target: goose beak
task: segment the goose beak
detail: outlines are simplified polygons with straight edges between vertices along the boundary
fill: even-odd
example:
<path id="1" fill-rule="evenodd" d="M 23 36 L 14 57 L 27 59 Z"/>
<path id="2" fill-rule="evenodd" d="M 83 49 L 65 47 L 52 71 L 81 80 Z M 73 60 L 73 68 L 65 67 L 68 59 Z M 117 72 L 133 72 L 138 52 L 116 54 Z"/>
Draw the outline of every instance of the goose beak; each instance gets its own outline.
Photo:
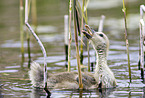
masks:
<path id="1" fill-rule="evenodd" d="M 85 25 L 86 30 L 87 30 L 90 35 L 94 35 L 93 34 L 95 31 L 88 26 L 90 25 Z"/>
<path id="2" fill-rule="evenodd" d="M 89 39 L 91 39 L 93 35 L 94 31 L 87 25 L 85 25 L 85 27 L 87 31 L 83 30 L 82 31 L 83 34 Z"/>
<path id="3" fill-rule="evenodd" d="M 92 37 L 87 31 L 83 30 L 82 29 L 82 33 L 89 39 L 93 38 Z"/>

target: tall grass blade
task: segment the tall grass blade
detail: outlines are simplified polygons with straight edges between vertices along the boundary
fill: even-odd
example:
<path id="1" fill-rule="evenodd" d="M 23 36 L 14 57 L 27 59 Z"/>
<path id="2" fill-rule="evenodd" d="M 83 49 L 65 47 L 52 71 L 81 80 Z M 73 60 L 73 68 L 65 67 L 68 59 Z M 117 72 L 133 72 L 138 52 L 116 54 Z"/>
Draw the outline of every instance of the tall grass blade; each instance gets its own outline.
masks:
<path id="1" fill-rule="evenodd" d="M 71 31 L 71 25 L 72 11 L 72 0 L 70 0 L 69 5 L 69 37 L 68 50 L 68 72 L 70 72 L 71 66 L 70 60 L 71 54 L 71 44 L 72 40 Z"/>
<path id="2" fill-rule="evenodd" d="M 141 78 L 144 79 L 144 45 L 143 47 L 144 40 L 144 23 L 143 19 L 140 19 L 140 63 L 141 67 L 140 65 L 141 74 Z"/>
<path id="3" fill-rule="evenodd" d="M 144 32 L 145 34 L 144 27 L 145 27 L 144 24 L 143 15 L 143 11 L 145 11 L 145 6 L 143 5 L 141 5 L 140 8 L 140 67 L 141 73 L 141 77 L 143 80 L 144 81 L 145 81 L 144 76 Z"/>
<path id="4" fill-rule="evenodd" d="M 103 15 L 102 14 L 101 19 L 99 25 L 98 33 L 99 32 L 103 32 L 103 28 L 105 16 Z"/>
<path id="5" fill-rule="evenodd" d="M 87 46 L 88 58 L 88 70 L 90 73 L 90 53 L 89 44 L 89 40 L 87 38 Z M 85 15 L 82 15 L 86 17 L 84 17 L 85 19 L 85 23 L 88 24 L 88 20 L 87 11 L 87 7 L 85 10 Z M 86 1 L 88 0 L 85 0 L 85 5 L 86 3 Z"/>
<path id="6" fill-rule="evenodd" d="M 28 57 L 28 68 L 30 68 L 31 59 L 31 55 L 30 42 L 30 35 L 28 31 L 28 28 L 27 31 L 27 45 Z"/>
<path id="7" fill-rule="evenodd" d="M 82 78 L 81 70 L 80 65 L 80 60 L 79 51 L 78 42 L 78 38 L 77 25 L 76 20 L 77 22 L 77 15 L 76 4 L 76 0 L 72 0 L 74 1 L 73 4 L 74 18 L 74 26 L 75 38 L 76 50 L 76 54 L 78 67 L 79 81 L 79 88 L 82 89 L 83 89 Z"/>
<path id="8" fill-rule="evenodd" d="M 24 10 L 23 4 L 23 0 L 20 0 L 20 34 L 21 46 L 21 50 L 22 60 L 22 64 L 20 65 L 23 65 L 25 57 L 24 56 L 24 34 L 23 23 L 24 25 L 23 20 L 23 8 Z"/>
<path id="9" fill-rule="evenodd" d="M 30 35 L 27 29 L 26 33 L 27 31 L 27 44 L 28 58 L 28 68 L 30 68 L 31 59 L 31 55 L 30 44 Z M 29 14 L 30 10 L 30 6 L 31 0 L 26 0 L 25 5 L 25 23 L 28 22 Z"/>
<path id="10" fill-rule="evenodd" d="M 32 19 L 32 23 L 34 27 L 34 31 L 36 32 L 37 24 L 37 11 L 36 0 L 32 0 L 32 9 L 31 7 L 32 11 L 31 9 Z"/>
<path id="11" fill-rule="evenodd" d="M 124 32 L 126 43 L 127 53 L 128 61 L 128 65 L 129 77 L 131 83 L 131 72 L 130 63 L 129 50 L 129 44 L 127 34 L 127 28 L 126 15 L 126 10 L 124 0 L 123 1 L 123 9 L 122 10 L 124 14 L 124 18 L 125 26 L 125 34 Z"/>
<path id="12" fill-rule="evenodd" d="M 81 38 L 80 51 L 80 62 L 82 66 L 83 64 L 83 56 L 84 58 L 83 53 L 83 41 L 82 43 L 84 36 L 84 34 L 82 32 L 84 24 L 83 13 L 84 15 L 84 0 L 83 1 L 83 2 L 81 14 L 82 14 L 81 17 Z"/>
<path id="13" fill-rule="evenodd" d="M 69 38 L 68 40 L 69 35 L 68 28 L 68 15 L 64 15 L 64 33 L 65 47 L 65 52 L 66 58 L 66 62 L 65 65 L 67 69 L 68 67 L 68 45 L 69 41 L 68 43 Z M 69 68 L 68 70 L 70 71 Z"/>

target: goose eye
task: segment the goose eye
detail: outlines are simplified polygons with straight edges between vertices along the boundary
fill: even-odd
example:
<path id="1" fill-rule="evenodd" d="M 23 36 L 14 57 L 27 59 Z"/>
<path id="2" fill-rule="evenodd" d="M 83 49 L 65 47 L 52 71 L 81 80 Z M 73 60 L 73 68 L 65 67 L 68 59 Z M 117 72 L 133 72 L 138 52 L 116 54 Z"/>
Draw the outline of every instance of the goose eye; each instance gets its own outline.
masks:
<path id="1" fill-rule="evenodd" d="M 103 37 L 103 34 L 99 34 L 99 36 Z"/>

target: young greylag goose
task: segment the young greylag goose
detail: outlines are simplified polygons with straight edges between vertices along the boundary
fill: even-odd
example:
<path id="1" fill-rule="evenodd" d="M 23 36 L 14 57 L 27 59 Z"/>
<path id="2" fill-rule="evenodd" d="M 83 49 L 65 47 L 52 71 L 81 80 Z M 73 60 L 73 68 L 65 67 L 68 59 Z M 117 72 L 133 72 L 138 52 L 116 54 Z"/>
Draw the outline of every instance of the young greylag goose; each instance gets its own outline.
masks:
<path id="1" fill-rule="evenodd" d="M 86 28 L 88 32 L 83 31 L 85 32 L 83 32 L 90 41 L 93 47 L 96 52 L 97 61 L 95 62 L 97 63 L 95 69 L 94 77 L 96 81 L 99 85 L 99 87 L 104 88 L 108 88 L 117 86 L 116 85 L 116 80 L 114 75 L 110 68 L 108 67 L 107 63 L 107 59 L 109 48 L 109 40 L 107 36 L 102 32 L 95 32 L 90 29 L 89 26 L 85 25 Z"/>
<path id="2" fill-rule="evenodd" d="M 108 88 L 115 87 L 116 85 L 116 80 L 113 73 L 110 69 L 107 64 L 107 54 L 109 50 L 109 41 L 107 37 L 104 33 L 100 32 L 96 32 L 92 33 L 91 31 L 92 31 L 86 24 L 86 28 L 88 31 L 89 32 L 83 31 L 84 35 L 88 38 L 93 46 L 95 51 L 96 51 L 97 57 L 97 63 L 95 69 L 95 73 L 87 72 L 82 72 L 82 77 L 83 89 L 87 89 L 102 88 Z M 49 73 L 48 76 L 47 84 L 49 88 L 60 89 L 79 89 L 78 73 L 76 72 L 63 72 L 54 74 Z M 29 71 L 29 75 L 31 82 L 32 83 L 34 87 L 42 87 L 43 85 L 43 69 L 38 63 L 34 62 L 31 65 L 31 70 Z"/>

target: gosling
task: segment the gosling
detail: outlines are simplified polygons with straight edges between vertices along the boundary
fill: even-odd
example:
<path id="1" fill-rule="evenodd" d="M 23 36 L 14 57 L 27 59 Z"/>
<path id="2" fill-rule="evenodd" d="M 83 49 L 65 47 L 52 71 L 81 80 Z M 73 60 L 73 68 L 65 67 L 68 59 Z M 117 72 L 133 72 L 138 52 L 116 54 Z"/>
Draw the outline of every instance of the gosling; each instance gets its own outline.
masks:
<path id="1" fill-rule="evenodd" d="M 89 39 L 96 53 L 97 61 L 95 68 L 95 72 L 94 73 L 88 72 L 82 72 L 82 77 L 83 89 L 87 89 L 104 88 L 111 88 L 116 87 L 116 80 L 114 75 L 110 68 L 108 67 L 107 62 L 107 56 L 109 49 L 109 41 L 107 36 L 102 32 L 95 32 L 90 29 L 88 25 L 85 25 L 87 31 L 83 31 L 84 35 Z M 78 73 L 76 72 L 60 72 L 62 73 L 57 73 L 53 74 L 49 73 L 48 76 L 47 84 L 48 88 L 59 89 L 79 89 L 79 84 Z M 29 73 L 29 77 L 34 87 L 39 87 L 39 88 L 43 87 L 44 84 L 43 67 L 41 67 L 38 63 L 34 62 L 31 65 Z"/>

